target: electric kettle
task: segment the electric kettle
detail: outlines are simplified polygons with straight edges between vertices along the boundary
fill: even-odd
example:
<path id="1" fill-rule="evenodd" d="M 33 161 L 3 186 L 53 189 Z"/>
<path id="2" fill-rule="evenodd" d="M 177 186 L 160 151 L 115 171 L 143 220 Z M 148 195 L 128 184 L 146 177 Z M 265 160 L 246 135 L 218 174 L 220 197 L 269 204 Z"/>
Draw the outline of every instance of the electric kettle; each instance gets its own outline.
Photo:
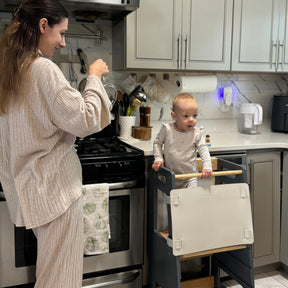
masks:
<path id="1" fill-rule="evenodd" d="M 240 105 L 239 126 L 239 130 L 241 133 L 250 134 L 257 134 L 259 133 L 258 128 L 262 123 L 263 117 L 263 109 L 261 105 L 260 104 L 252 103 L 243 103 Z"/>

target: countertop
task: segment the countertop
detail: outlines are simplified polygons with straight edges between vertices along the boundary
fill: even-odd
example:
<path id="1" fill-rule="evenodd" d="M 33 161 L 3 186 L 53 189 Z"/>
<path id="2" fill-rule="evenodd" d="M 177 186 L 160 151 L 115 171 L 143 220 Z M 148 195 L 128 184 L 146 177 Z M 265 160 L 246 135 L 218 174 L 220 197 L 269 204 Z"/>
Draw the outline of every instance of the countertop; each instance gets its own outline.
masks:
<path id="1" fill-rule="evenodd" d="M 238 121 L 233 119 L 223 119 L 219 120 L 198 120 L 197 127 L 203 127 L 203 135 L 210 134 L 211 146 L 209 146 L 209 152 L 223 152 L 244 151 L 258 149 L 288 149 L 288 137 L 287 133 L 271 132 L 270 125 L 270 119 L 264 119 L 263 123 L 259 127 L 259 134 L 251 135 L 243 134 L 238 131 Z M 163 122 L 159 121 L 151 122 L 152 130 L 152 136 L 150 140 L 141 140 L 133 138 L 126 139 L 120 138 L 123 141 L 144 151 L 144 155 L 147 156 L 153 155 L 153 141 L 160 129 Z"/>

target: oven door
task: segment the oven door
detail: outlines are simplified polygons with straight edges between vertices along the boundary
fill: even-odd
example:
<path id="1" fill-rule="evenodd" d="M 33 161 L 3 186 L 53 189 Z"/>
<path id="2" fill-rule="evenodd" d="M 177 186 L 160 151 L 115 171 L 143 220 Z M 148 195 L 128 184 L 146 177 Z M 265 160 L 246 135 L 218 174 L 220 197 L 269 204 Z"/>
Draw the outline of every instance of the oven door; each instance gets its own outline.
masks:
<path id="1" fill-rule="evenodd" d="M 18 267 L 16 267 L 16 263 L 15 259 L 17 259 L 21 262 L 25 257 L 22 252 L 15 248 L 15 233 L 14 226 L 11 222 L 7 205 L 5 201 L 1 201 L 0 204 L 0 268 L 0 287 L 8 287 L 22 284 L 31 283 L 35 281 L 35 266 L 33 265 Z M 26 239 L 32 235 L 32 230 L 27 230 L 29 231 Z M 30 245 L 26 245 L 29 250 Z M 24 244 L 22 240 L 22 248 Z"/>
<path id="2" fill-rule="evenodd" d="M 143 244 L 144 210 L 144 188 L 133 188 L 117 190 L 111 190 L 116 188 L 117 184 L 112 184 L 109 193 L 109 221 L 111 238 L 109 241 L 109 249 L 110 253 L 92 256 L 88 256 L 84 258 L 84 274 L 99 271 L 121 268 L 143 264 Z M 118 186 L 121 187 L 120 182 Z"/>
<path id="3" fill-rule="evenodd" d="M 92 273 L 121 268 L 128 270 L 138 269 L 143 263 L 143 239 L 144 205 L 144 188 L 132 188 L 133 180 L 125 185 L 119 183 L 111 184 L 111 189 L 109 192 L 109 211 L 111 239 L 109 241 L 109 253 L 100 255 L 84 257 L 84 273 Z M 10 219 L 8 208 L 6 202 L 0 199 L 0 235 L 0 287 L 11 287 L 17 285 L 31 283 L 35 282 L 35 266 L 36 260 L 37 242 L 32 230 L 27 230 L 22 227 L 15 228 Z M 122 288 L 126 287 L 131 282 L 135 285 L 130 287 L 142 287 L 142 271 L 140 270 L 135 274 L 139 275 L 134 279 L 130 272 L 125 275 L 117 273 L 111 278 L 107 277 L 97 278 L 97 282 L 109 278 L 110 287 L 115 282 L 124 281 Z M 123 188 L 128 185 L 131 188 Z M 135 284 L 141 282 L 140 286 Z M 103 287 L 98 283 L 98 287 Z"/>

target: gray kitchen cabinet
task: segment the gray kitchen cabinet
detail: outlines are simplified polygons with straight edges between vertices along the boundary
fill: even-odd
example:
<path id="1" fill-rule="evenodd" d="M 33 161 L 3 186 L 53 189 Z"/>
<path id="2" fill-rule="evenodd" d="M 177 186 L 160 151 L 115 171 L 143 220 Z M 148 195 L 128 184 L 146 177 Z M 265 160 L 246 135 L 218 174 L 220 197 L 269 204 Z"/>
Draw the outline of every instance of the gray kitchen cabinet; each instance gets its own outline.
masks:
<path id="1" fill-rule="evenodd" d="M 254 241 L 253 250 L 254 266 L 261 266 L 278 262 L 280 257 L 279 253 L 280 245 L 280 177 L 281 151 L 257 152 L 250 151 L 247 156 L 247 160 L 248 170 L 247 168 L 248 183 L 250 187 L 252 206 L 252 211 L 254 230 Z"/>
<path id="2" fill-rule="evenodd" d="M 288 59 L 286 43 L 288 34 L 287 30 L 288 26 L 287 9 L 287 0 L 234 0 L 233 35 L 232 46 L 231 67 L 231 71 L 278 72 L 288 71 Z"/>
<path id="3" fill-rule="evenodd" d="M 288 266 L 288 151 L 284 151 L 283 154 L 283 167 L 282 188 L 282 205 L 281 226 L 281 239 L 280 258 L 281 262 L 287 266 Z"/>
<path id="4" fill-rule="evenodd" d="M 134 12 L 128 15 L 124 21 L 120 22 L 113 27 L 113 70 L 126 69 L 161 69 L 184 70 L 222 70 L 229 71 L 230 67 L 233 0 L 156 0 L 143 0 L 140 4 L 140 8 Z"/>

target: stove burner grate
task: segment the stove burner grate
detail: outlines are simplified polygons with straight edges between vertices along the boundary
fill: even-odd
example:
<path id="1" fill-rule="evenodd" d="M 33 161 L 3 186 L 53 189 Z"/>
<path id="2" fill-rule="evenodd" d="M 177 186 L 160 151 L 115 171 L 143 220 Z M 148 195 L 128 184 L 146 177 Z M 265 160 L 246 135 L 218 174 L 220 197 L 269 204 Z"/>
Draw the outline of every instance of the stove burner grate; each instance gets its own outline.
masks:
<path id="1" fill-rule="evenodd" d="M 117 158 L 121 156 L 125 157 L 142 156 L 144 152 L 131 146 L 123 142 L 117 138 L 78 138 L 75 143 L 75 148 L 77 149 L 77 153 L 80 159 L 87 158 L 108 157 L 111 161 L 113 158 Z"/>

